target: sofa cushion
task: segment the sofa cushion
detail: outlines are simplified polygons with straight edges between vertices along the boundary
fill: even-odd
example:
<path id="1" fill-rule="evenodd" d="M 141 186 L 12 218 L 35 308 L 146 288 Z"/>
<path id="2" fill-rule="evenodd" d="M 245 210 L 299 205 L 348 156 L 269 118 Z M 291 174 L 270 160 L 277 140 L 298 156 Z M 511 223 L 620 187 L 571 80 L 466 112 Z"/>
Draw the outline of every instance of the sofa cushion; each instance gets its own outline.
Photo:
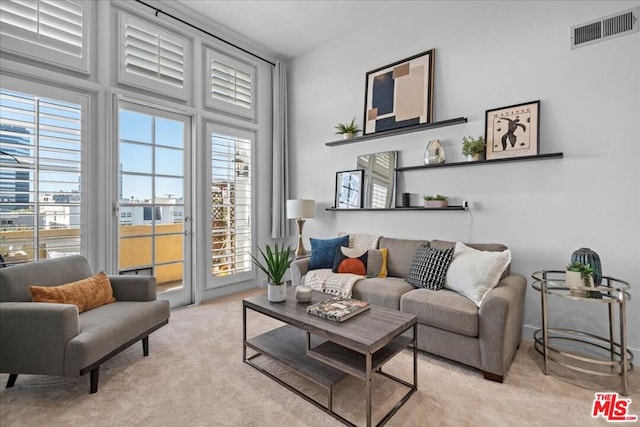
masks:
<path id="1" fill-rule="evenodd" d="M 419 323 L 471 337 L 478 336 L 479 326 L 478 307 L 470 300 L 464 296 L 446 289 L 436 291 L 425 289 L 415 289 L 402 295 L 400 303 L 400 310 L 406 313 L 415 314 Z"/>
<path id="2" fill-rule="evenodd" d="M 508 249 L 501 252 L 495 252 L 478 250 L 457 242 L 455 246 L 454 256 L 448 271 L 445 283 L 445 287 L 466 296 L 470 299 L 479 307 L 487 293 L 497 285 L 504 271 L 511 261 L 511 254 Z"/>
<path id="3" fill-rule="evenodd" d="M 354 249 L 346 247 L 337 247 L 332 268 L 332 273 L 348 273 L 366 276 L 367 270 L 367 266 L 368 250 Z"/>
<path id="4" fill-rule="evenodd" d="M 479 250 L 483 251 L 496 252 L 500 252 L 504 251 L 508 249 L 508 247 L 502 244 L 496 243 L 465 243 L 466 246 Z M 445 241 L 436 239 L 431 241 L 430 246 L 438 249 L 442 249 L 451 248 L 455 247 L 456 242 L 452 241 Z M 510 274 L 510 265 L 508 265 L 501 277 L 502 279 Z"/>
<path id="5" fill-rule="evenodd" d="M 388 248 L 381 248 L 379 249 L 368 249 L 367 270 L 367 277 L 374 277 L 383 278 L 387 277 L 387 266 Z"/>
<path id="6" fill-rule="evenodd" d="M 454 249 L 452 248 L 440 250 L 424 245 L 419 248 L 415 258 L 410 268 L 406 281 L 417 288 L 423 288 L 435 290 L 439 290 L 444 286 L 446 274 L 453 255 Z"/>
<path id="7" fill-rule="evenodd" d="M 311 256 L 309 264 L 309 270 L 320 269 L 331 269 L 333 265 L 336 249 L 342 246 L 348 246 L 349 236 L 347 235 L 341 237 L 330 239 L 320 239 L 310 238 L 311 246 Z"/>
<path id="8" fill-rule="evenodd" d="M 408 276 L 410 267 L 419 247 L 423 245 L 429 246 L 429 240 L 418 240 L 400 239 L 381 237 L 379 241 L 379 248 L 388 248 L 387 268 L 388 272 L 388 276 L 393 277 L 405 278 Z"/>
<path id="9" fill-rule="evenodd" d="M 365 249 L 365 250 L 378 248 L 379 235 L 364 234 L 358 233 L 350 233 L 340 232 L 336 234 L 339 236 L 337 237 L 348 236 L 349 239 L 348 244 L 348 248 L 361 249 Z"/>
<path id="10" fill-rule="evenodd" d="M 115 301 L 111 285 L 109 279 L 103 271 L 90 277 L 77 281 L 57 286 L 39 286 L 35 285 L 29 286 L 29 290 L 32 296 L 32 302 L 39 302 L 73 304 L 77 306 L 80 313 Z"/>
<path id="11" fill-rule="evenodd" d="M 385 278 L 371 278 L 359 280 L 353 287 L 352 292 L 352 297 L 358 299 L 369 302 L 371 304 L 397 310 L 400 310 L 400 299 L 402 295 L 414 289 L 412 285 L 408 284 L 403 278 L 398 278 L 389 277 Z"/>

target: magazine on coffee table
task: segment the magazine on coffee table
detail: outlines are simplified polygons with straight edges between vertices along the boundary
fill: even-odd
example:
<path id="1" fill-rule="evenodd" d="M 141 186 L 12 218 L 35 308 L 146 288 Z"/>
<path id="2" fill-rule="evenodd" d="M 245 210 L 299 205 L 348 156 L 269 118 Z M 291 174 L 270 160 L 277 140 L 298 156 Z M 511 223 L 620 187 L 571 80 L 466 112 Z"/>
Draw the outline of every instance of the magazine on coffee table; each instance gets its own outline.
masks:
<path id="1" fill-rule="evenodd" d="M 336 297 L 308 306 L 306 310 L 310 314 L 314 315 L 338 322 L 342 322 L 363 312 L 370 308 L 368 302 L 358 300 L 350 298 Z"/>

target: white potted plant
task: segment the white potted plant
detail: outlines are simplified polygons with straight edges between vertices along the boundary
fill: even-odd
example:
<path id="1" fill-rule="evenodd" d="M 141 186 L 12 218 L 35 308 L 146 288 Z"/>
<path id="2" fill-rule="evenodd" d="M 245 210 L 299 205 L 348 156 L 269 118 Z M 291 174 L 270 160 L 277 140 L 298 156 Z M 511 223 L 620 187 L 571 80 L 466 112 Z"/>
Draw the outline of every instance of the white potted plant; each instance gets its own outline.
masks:
<path id="1" fill-rule="evenodd" d="M 466 156 L 467 161 L 475 161 L 484 159 L 486 145 L 485 140 L 483 136 L 479 136 L 478 138 L 468 137 L 463 137 L 462 154 Z"/>
<path id="2" fill-rule="evenodd" d="M 336 134 L 342 135 L 344 139 L 352 139 L 360 130 L 355 122 L 355 118 L 353 118 L 351 122 L 347 123 L 340 123 L 334 127 L 337 129 Z"/>
<path id="3" fill-rule="evenodd" d="M 565 275 L 565 285 L 571 289 L 571 293 L 578 296 L 588 296 L 590 293 L 583 288 L 587 287 L 592 287 L 594 282 L 593 279 L 594 268 L 589 264 L 584 264 L 581 262 L 577 261 L 567 265 Z"/>
<path id="4" fill-rule="evenodd" d="M 267 275 L 268 279 L 268 293 L 267 291 L 268 300 L 272 302 L 281 302 L 286 300 L 286 286 L 283 280 L 285 274 L 291 263 L 291 249 L 289 245 L 285 247 L 284 242 L 281 247 L 276 243 L 273 249 L 267 244 L 264 252 L 259 247 L 258 250 L 262 257 L 262 261 L 251 253 L 252 262 L 262 271 Z"/>
<path id="5" fill-rule="evenodd" d="M 431 195 L 426 195 L 423 197 L 424 201 L 424 208 L 442 208 L 448 206 L 448 197 L 440 194 L 436 194 L 435 196 Z"/>

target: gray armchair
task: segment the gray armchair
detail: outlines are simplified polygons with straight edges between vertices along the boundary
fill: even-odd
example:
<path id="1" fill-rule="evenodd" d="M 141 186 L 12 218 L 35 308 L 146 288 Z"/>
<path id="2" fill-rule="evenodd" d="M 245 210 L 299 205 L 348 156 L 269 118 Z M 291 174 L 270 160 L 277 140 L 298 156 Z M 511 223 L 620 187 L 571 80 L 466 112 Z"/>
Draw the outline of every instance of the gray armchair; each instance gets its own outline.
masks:
<path id="1" fill-rule="evenodd" d="M 156 299 L 156 284 L 154 276 L 109 276 L 116 301 L 81 313 L 76 305 L 70 304 L 32 302 L 29 285 L 54 286 L 72 282 L 90 277 L 92 273 L 87 260 L 81 256 L 69 256 L 24 264 L 0 269 L 0 372 L 10 374 L 6 387 L 13 387 L 19 374 L 33 374 L 71 376 L 81 376 L 90 372 L 90 393 L 97 392 L 100 365 L 137 341 L 142 340 L 144 357 L 149 354 L 148 335 L 167 324 L 170 316 L 169 301 Z"/>

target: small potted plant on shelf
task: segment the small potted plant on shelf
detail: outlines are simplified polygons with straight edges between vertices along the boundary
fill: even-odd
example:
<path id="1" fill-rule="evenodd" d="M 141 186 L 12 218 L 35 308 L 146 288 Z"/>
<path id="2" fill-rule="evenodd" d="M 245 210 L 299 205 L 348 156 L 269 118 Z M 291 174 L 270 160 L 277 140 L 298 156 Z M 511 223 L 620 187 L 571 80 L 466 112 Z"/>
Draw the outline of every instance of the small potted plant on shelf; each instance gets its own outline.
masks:
<path id="1" fill-rule="evenodd" d="M 258 259 L 255 255 L 251 254 L 252 262 L 262 271 L 268 276 L 268 300 L 272 302 L 281 302 L 286 300 L 286 287 L 283 278 L 287 270 L 290 266 L 291 260 L 291 246 L 285 246 L 284 243 L 280 246 L 276 243 L 273 249 L 267 244 L 265 250 L 258 248 L 259 253 L 262 257 L 262 261 Z"/>
<path id="2" fill-rule="evenodd" d="M 443 208 L 448 206 L 448 197 L 440 194 L 434 195 L 436 196 L 428 195 L 423 196 L 424 202 L 424 208 Z"/>
<path id="3" fill-rule="evenodd" d="M 584 264 L 579 261 L 577 261 L 567 265 L 565 275 L 565 285 L 570 288 L 573 295 L 580 296 L 590 296 L 590 292 L 584 289 L 586 287 L 592 287 L 594 282 L 593 279 L 594 268 L 589 264 Z"/>
<path id="4" fill-rule="evenodd" d="M 466 156 L 467 161 L 475 161 L 484 159 L 486 145 L 485 140 L 483 136 L 479 136 L 478 138 L 469 137 L 465 136 L 462 140 L 463 141 L 462 150 L 462 154 Z"/>
<path id="5" fill-rule="evenodd" d="M 355 135 L 357 133 L 361 131 L 355 122 L 355 118 L 353 118 L 351 122 L 347 123 L 340 123 L 334 127 L 337 129 L 336 134 L 341 134 L 344 139 L 352 139 Z"/>

